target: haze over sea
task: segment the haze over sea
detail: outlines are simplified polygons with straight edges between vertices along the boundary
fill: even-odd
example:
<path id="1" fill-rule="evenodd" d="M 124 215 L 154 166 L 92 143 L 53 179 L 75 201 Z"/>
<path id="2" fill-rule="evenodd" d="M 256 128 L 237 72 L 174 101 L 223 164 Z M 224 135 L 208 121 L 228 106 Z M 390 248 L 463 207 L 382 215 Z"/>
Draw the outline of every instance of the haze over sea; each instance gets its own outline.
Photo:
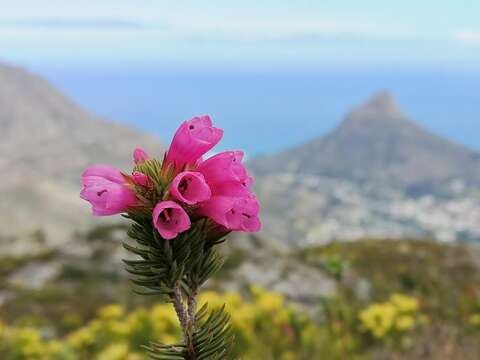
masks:
<path id="1" fill-rule="evenodd" d="M 101 116 L 123 122 L 158 135 L 164 143 L 168 142 L 179 122 L 198 114 L 210 114 L 216 123 L 225 129 L 225 137 L 221 145 L 221 149 L 238 148 L 246 149 L 249 156 L 270 153 L 290 147 L 326 133 L 337 125 L 348 110 L 362 102 L 378 90 L 387 90 L 393 93 L 402 108 L 412 119 L 434 132 L 480 151 L 480 71 L 407 69 L 343 69 L 325 68 L 297 70 L 285 69 L 203 69 L 143 66 L 122 68 L 97 66 L 58 67 L 37 65 L 30 68 L 44 76 L 80 105 Z"/>

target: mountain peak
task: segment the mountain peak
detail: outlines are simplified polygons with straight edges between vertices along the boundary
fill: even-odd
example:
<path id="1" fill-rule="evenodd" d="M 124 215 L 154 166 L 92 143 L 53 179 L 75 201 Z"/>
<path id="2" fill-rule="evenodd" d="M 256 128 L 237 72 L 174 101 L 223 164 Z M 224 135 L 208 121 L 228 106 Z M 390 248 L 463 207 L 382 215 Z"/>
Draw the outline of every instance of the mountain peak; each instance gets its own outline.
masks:
<path id="1" fill-rule="evenodd" d="M 393 95 L 386 91 L 380 91 L 374 95 L 364 103 L 352 110 L 343 122 L 342 127 L 347 127 L 347 128 L 360 126 L 391 125 L 395 122 L 400 123 L 398 122 L 404 123 L 409 122 L 400 109 Z"/>
<path id="2" fill-rule="evenodd" d="M 370 108 L 370 109 L 385 113 L 396 113 L 400 112 L 399 108 L 392 94 L 387 91 L 380 91 L 375 94 L 369 99 L 367 101 L 363 106 L 365 108 Z"/>
<path id="3" fill-rule="evenodd" d="M 255 165 L 255 170 L 265 173 L 269 170 L 303 172 L 344 179 L 358 183 L 382 183 L 398 187 L 408 192 L 420 189 L 444 188 L 453 179 L 462 179 L 465 183 L 480 184 L 480 164 L 470 150 L 433 134 L 410 120 L 398 107 L 393 96 L 386 92 L 379 92 L 364 103 L 352 110 L 338 128 L 327 135 L 313 140 L 289 151 L 281 153 L 278 157 L 272 156 Z"/>

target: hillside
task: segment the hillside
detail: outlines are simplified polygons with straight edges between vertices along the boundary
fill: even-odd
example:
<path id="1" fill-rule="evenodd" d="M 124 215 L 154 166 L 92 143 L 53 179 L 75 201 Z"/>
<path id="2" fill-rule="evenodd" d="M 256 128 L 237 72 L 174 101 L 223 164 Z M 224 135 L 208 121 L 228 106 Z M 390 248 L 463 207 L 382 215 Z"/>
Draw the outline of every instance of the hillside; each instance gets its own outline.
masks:
<path id="1" fill-rule="evenodd" d="M 139 145 L 159 154 L 161 149 L 158 140 L 113 122 L 97 118 L 77 106 L 51 86 L 47 81 L 21 68 L 0 64 L 0 153 L 0 170 L 4 175 L 0 181 L 0 191 L 2 198 L 0 205 L 0 240 L 10 235 L 25 235 L 42 229 L 49 241 L 61 242 L 67 240 L 71 233 L 89 224 L 92 220 L 87 205 L 78 200 L 79 184 L 79 174 L 90 163 L 108 163 L 127 169 L 131 167 L 130 161 L 132 150 Z"/>

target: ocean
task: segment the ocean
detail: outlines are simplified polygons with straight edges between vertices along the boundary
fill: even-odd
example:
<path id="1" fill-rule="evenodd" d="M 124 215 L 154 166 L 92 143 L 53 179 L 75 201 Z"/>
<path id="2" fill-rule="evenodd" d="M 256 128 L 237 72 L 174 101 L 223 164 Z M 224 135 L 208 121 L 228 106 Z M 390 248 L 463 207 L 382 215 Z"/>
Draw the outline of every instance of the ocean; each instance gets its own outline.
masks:
<path id="1" fill-rule="evenodd" d="M 111 67 L 97 66 L 57 67 L 56 66 L 33 66 L 34 71 L 44 76 L 74 101 L 97 115 L 132 125 L 142 130 L 154 133 L 167 143 L 180 122 L 198 114 L 210 114 L 218 126 L 225 129 L 225 136 L 219 149 L 245 149 L 249 156 L 272 153 L 299 144 L 326 133 L 336 126 L 350 109 L 366 100 L 377 91 L 388 90 L 394 95 L 403 111 L 413 120 L 434 132 L 480 151 L 480 72 L 400 69 L 377 70 L 371 69 L 201 69 L 165 68 L 150 66 Z"/>

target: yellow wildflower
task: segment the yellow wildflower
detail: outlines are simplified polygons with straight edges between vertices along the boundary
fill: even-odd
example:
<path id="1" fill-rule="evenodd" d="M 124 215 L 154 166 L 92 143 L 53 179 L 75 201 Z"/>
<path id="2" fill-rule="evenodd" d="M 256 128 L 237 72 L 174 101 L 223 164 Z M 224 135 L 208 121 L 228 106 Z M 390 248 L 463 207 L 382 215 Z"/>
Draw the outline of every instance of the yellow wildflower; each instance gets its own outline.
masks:
<path id="1" fill-rule="evenodd" d="M 416 312 L 419 308 L 419 304 L 418 300 L 412 297 L 400 294 L 393 294 L 390 298 L 390 302 L 397 307 L 398 311 L 403 313 L 406 312 Z"/>
<path id="2" fill-rule="evenodd" d="M 104 320 L 117 319 L 121 318 L 124 314 L 124 310 L 122 306 L 115 304 L 111 304 L 113 305 L 108 305 L 104 307 L 99 310 L 99 317 Z"/>
<path id="3" fill-rule="evenodd" d="M 400 331 L 407 331 L 412 329 L 415 325 L 415 319 L 411 316 L 407 315 L 403 315 L 399 317 L 398 317 L 395 322 L 395 328 Z"/>

